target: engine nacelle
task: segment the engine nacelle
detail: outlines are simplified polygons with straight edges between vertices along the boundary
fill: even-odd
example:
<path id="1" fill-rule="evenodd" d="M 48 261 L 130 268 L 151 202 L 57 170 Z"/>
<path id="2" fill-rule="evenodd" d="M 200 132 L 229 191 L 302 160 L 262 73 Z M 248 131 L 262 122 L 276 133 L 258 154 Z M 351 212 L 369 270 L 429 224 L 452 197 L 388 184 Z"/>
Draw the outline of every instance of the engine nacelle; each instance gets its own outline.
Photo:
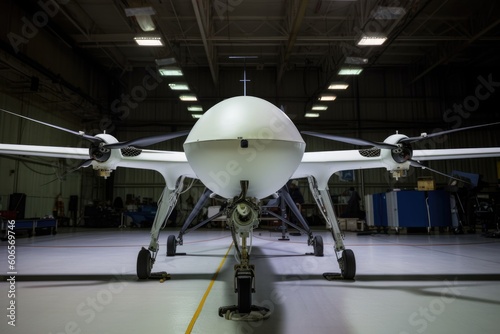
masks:
<path id="1" fill-rule="evenodd" d="M 384 159 L 387 163 L 386 169 L 391 173 L 393 178 L 397 180 L 401 177 L 405 177 L 408 169 L 410 168 L 410 161 L 413 155 L 413 150 L 410 144 L 401 140 L 409 138 L 405 135 L 399 134 L 395 134 L 388 137 L 384 140 L 384 143 L 395 145 L 398 146 L 390 150 L 384 150 Z"/>
<path id="2" fill-rule="evenodd" d="M 92 143 L 89 149 L 89 155 L 91 159 L 93 159 L 92 165 L 94 170 L 98 171 L 99 176 L 106 178 L 110 176 L 111 172 L 116 169 L 117 164 L 121 161 L 122 155 L 119 149 L 110 149 L 103 146 L 109 144 L 113 144 L 119 142 L 116 138 L 108 134 L 99 134 L 94 137 L 100 138 L 102 140 L 99 144 Z"/>

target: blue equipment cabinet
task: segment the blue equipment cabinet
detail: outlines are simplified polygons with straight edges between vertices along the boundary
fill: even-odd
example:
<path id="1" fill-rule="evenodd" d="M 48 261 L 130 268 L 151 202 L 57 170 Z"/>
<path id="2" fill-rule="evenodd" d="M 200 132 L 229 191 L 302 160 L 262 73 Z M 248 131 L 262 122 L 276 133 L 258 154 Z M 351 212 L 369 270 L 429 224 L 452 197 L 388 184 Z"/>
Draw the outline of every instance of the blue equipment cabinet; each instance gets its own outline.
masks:
<path id="1" fill-rule="evenodd" d="M 427 192 L 428 198 L 427 197 L 429 208 L 429 215 L 430 225 L 433 227 L 447 227 L 452 226 L 452 222 L 451 213 L 452 212 L 450 194 L 445 191 L 439 190 Z"/>
<path id="2" fill-rule="evenodd" d="M 397 191 L 375 194 L 366 196 L 367 216 L 368 224 L 372 226 L 393 227 L 397 230 L 401 227 L 426 227 L 429 231 L 431 227 L 447 227 L 452 225 L 451 215 L 450 196 L 447 192 L 439 190 L 437 191 L 412 191 Z"/>
<path id="3" fill-rule="evenodd" d="M 366 221 L 369 226 L 386 227 L 388 226 L 387 208 L 386 197 L 386 193 L 379 193 L 373 194 L 365 195 Z"/>

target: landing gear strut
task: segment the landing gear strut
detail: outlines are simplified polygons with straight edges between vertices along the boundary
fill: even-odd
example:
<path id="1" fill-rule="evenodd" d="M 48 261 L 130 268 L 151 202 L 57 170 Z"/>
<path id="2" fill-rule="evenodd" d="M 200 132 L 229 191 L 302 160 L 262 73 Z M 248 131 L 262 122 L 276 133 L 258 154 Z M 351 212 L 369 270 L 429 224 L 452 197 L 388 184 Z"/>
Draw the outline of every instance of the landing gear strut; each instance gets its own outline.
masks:
<path id="1" fill-rule="evenodd" d="M 148 249 L 142 247 L 138 254 L 136 268 L 138 279 L 144 279 L 153 278 L 163 274 L 168 275 L 163 272 L 151 274 L 152 269 L 159 249 L 159 245 L 158 241 L 160 230 L 165 226 L 167 219 L 171 213 L 183 188 L 184 175 L 177 180 L 177 183 L 175 189 L 165 188 L 158 202 L 158 208 L 151 230 L 151 240 Z M 175 254 L 176 241 L 174 236 L 174 244 L 167 248 L 167 252 L 172 252 L 172 248 L 173 246 L 173 253 Z M 172 241 L 169 236 L 170 245 Z"/>
<path id="2" fill-rule="evenodd" d="M 319 235 L 314 237 L 313 232 L 297 207 L 297 206 L 289 194 L 286 184 L 278 193 L 280 202 L 279 206 L 281 210 L 281 216 L 269 209 L 270 207 L 262 207 L 262 213 L 272 216 L 281 221 L 282 236 L 279 240 L 290 240 L 286 234 L 286 224 L 297 230 L 302 234 L 306 234 L 308 237 L 308 246 L 313 246 L 314 256 L 323 257 L 323 238 Z M 286 207 L 288 207 L 300 224 L 300 226 L 290 221 L 287 216 Z"/>
<path id="3" fill-rule="evenodd" d="M 341 273 L 324 273 L 323 276 L 327 279 L 341 278 L 346 279 L 354 279 L 356 272 L 356 263 L 354 253 L 351 249 L 345 249 L 343 242 L 344 236 L 340 230 L 332 204 L 330 195 L 327 187 L 318 190 L 318 185 L 314 177 L 310 176 L 308 178 L 310 189 L 317 204 L 327 223 L 327 226 L 331 233 L 335 243 L 334 248 L 338 263 Z M 313 245 L 314 247 L 314 252 L 316 256 L 322 256 L 317 254 L 322 253 L 323 244 L 323 240 L 315 236 Z"/>
<path id="4" fill-rule="evenodd" d="M 232 229 L 233 238 L 235 241 L 237 256 L 240 260 L 239 264 L 235 265 L 235 278 L 234 276 L 235 291 L 237 294 L 237 305 L 223 306 L 219 308 L 218 313 L 220 317 L 224 317 L 228 320 L 233 320 L 256 321 L 269 318 L 270 314 L 270 310 L 264 307 L 252 305 L 252 293 L 255 293 L 255 269 L 254 265 L 249 264 L 249 255 L 246 240 L 249 236 L 244 233 L 240 233 L 241 239 L 241 246 L 237 245 L 239 244 L 233 226 Z"/>
<path id="5" fill-rule="evenodd" d="M 239 197 L 235 197 L 229 205 L 227 209 L 228 225 L 230 226 L 237 258 L 239 262 L 234 268 L 235 272 L 234 281 L 238 305 L 220 307 L 218 312 L 219 316 L 224 317 L 229 320 L 238 320 L 255 321 L 268 318 L 270 315 L 270 310 L 264 307 L 252 305 L 252 295 L 255 291 L 255 267 L 249 263 L 251 257 L 249 257 L 251 248 L 248 244 L 253 228 L 258 227 L 258 206 L 255 199 L 246 197 L 246 193 L 248 188 L 248 181 L 241 181 L 241 185 L 242 191 Z"/>

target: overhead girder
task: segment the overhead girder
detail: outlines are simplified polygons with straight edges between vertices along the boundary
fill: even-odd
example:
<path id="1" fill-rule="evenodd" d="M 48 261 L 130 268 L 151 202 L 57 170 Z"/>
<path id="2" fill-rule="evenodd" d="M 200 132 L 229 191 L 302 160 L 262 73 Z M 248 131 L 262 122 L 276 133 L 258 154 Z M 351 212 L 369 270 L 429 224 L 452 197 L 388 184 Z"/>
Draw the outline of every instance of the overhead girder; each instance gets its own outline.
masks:
<path id="1" fill-rule="evenodd" d="M 218 80 L 218 75 L 217 52 L 216 48 L 213 44 L 211 38 L 213 27 L 211 12 L 211 7 L 209 2 L 204 0 L 192 0 L 193 7 L 198 25 L 201 37 L 204 47 L 210 70 L 214 84 L 217 84 Z"/>
<path id="2" fill-rule="evenodd" d="M 300 0 L 295 11 L 293 9 L 284 17 L 293 17 L 289 32 L 288 39 L 287 43 L 281 51 L 281 57 L 279 65 L 277 80 L 278 85 L 280 84 L 285 70 L 288 64 L 290 57 L 291 53 L 293 49 L 306 12 L 307 7 L 309 0 Z M 291 8 L 290 6 L 286 8 Z"/>

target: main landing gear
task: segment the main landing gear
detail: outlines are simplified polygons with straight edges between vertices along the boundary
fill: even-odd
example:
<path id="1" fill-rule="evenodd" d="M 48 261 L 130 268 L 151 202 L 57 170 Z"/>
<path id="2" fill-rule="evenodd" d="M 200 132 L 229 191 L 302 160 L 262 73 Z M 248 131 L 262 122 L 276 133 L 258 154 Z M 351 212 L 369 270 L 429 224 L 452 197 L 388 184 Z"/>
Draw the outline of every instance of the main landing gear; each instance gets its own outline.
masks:
<path id="1" fill-rule="evenodd" d="M 170 189 L 166 186 L 158 202 L 158 208 L 151 230 L 151 240 L 148 249 L 142 247 L 138 254 L 136 267 L 138 279 L 146 279 L 165 275 L 167 274 L 162 272 L 153 274 L 151 273 L 159 248 L 158 240 L 160 231 L 164 226 L 176 203 L 180 194 L 183 190 L 185 177 L 181 176 L 177 181 L 175 189 Z M 173 252 L 175 255 L 175 248 L 176 242 L 173 242 L 174 247 Z M 172 243 L 171 237 L 168 242 Z"/>
<path id="2" fill-rule="evenodd" d="M 312 232 L 285 188 L 280 191 L 282 209 L 279 215 L 265 207 L 259 206 L 258 200 L 254 198 L 247 198 L 248 181 L 241 181 L 241 194 L 229 201 L 226 208 L 215 215 L 192 227 L 189 227 L 213 192 L 206 190 L 183 225 L 178 236 L 172 235 L 168 236 L 166 245 L 167 249 L 166 256 L 180 255 L 177 251 L 177 246 L 183 244 L 183 235 L 199 228 L 225 214 L 228 227 L 229 226 L 235 247 L 235 253 L 238 263 L 234 267 L 234 289 L 237 294 L 237 305 L 221 306 L 218 311 L 219 316 L 232 320 L 256 321 L 268 318 L 270 314 L 270 309 L 252 304 L 252 295 L 255 291 L 256 272 L 254 264 L 250 264 L 250 255 L 253 230 L 259 225 L 259 215 L 265 213 L 269 214 L 277 218 L 308 236 L 308 245 L 313 246 L 313 254 L 319 257 L 324 255 L 324 243 L 321 235 L 313 236 Z M 346 279 L 354 279 L 356 272 L 356 263 L 353 251 L 344 247 L 342 234 L 336 220 L 329 194 L 327 189 L 318 189 L 314 178 L 310 177 L 309 182 L 311 190 L 320 210 L 327 222 L 327 226 L 332 234 L 335 243 L 334 248 L 341 274 L 324 273 L 325 278 L 332 277 Z M 137 276 L 141 279 L 156 277 L 151 271 L 159 250 L 158 237 L 162 224 L 170 213 L 182 189 L 182 178 L 175 190 L 165 189 L 162 196 L 165 200 L 160 199 L 158 211 L 152 228 L 150 245 L 148 249 L 142 248 L 138 254 L 137 263 Z M 283 207 L 286 204 L 300 222 L 301 226 L 294 224 L 287 219 Z M 283 238 L 287 238 L 285 231 L 287 230 L 283 228 Z"/>
<path id="3" fill-rule="evenodd" d="M 340 230 L 333 207 L 328 189 L 327 187 L 319 189 L 315 178 L 309 175 L 308 179 L 310 190 L 321 212 L 327 223 L 327 227 L 332 234 L 334 241 L 334 249 L 340 270 L 340 274 L 336 273 L 324 273 L 323 276 L 327 279 L 334 279 L 338 278 L 351 280 L 354 279 L 356 272 L 356 263 L 354 253 L 351 249 L 345 249 L 343 242 L 344 236 Z M 322 240 L 319 241 L 315 239 L 315 244 L 314 248 L 316 256 L 316 246 L 318 243 L 322 244 Z M 318 251 L 323 246 L 318 246 Z"/>
<path id="4" fill-rule="evenodd" d="M 276 208 L 276 206 L 264 206 L 261 210 L 262 214 L 272 216 L 279 220 L 282 224 L 281 226 L 282 236 L 279 240 L 288 241 L 286 225 L 288 225 L 297 230 L 302 234 L 306 234 L 308 237 L 308 245 L 313 247 L 314 256 L 322 257 L 324 253 L 324 248 L 323 239 L 321 235 L 314 236 L 311 229 L 294 202 L 289 193 L 286 185 L 278 191 L 279 199 L 279 207 L 281 212 L 281 216 L 274 212 L 271 208 Z M 291 222 L 287 216 L 287 206 L 293 214 L 300 225 Z"/>

